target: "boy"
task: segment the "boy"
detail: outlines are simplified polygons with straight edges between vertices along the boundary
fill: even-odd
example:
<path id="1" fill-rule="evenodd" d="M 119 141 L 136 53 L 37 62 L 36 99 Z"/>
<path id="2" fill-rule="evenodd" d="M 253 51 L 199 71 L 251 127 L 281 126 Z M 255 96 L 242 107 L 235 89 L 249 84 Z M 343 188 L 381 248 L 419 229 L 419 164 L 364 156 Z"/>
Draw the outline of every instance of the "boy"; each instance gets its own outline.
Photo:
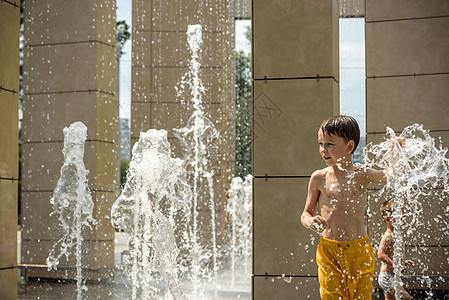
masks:
<path id="1" fill-rule="evenodd" d="M 387 226 L 387 230 L 382 237 L 378 251 L 378 257 L 382 262 L 381 270 L 378 279 L 379 286 L 384 290 L 385 300 L 394 300 L 395 298 L 394 280 L 393 255 L 393 251 L 394 241 L 393 236 L 395 219 L 392 216 L 396 202 L 392 201 L 385 201 L 380 209 L 383 219 Z M 400 299 L 408 300 L 412 298 L 405 289 L 401 286 L 401 295 Z M 407 265 L 414 266 L 414 262 L 410 260 L 405 260 L 401 267 L 401 272 L 405 273 Z"/>
<path id="2" fill-rule="evenodd" d="M 304 210 L 301 217 L 301 223 L 306 227 L 322 235 L 316 254 L 318 269 L 318 276 L 320 284 L 320 294 L 322 299 L 371 299 L 372 281 L 374 275 L 375 257 L 374 252 L 367 235 L 364 223 L 365 200 L 366 189 L 369 183 L 386 183 L 385 172 L 368 168 L 359 168 L 353 165 L 351 155 L 357 148 L 360 136 L 358 124 L 354 118 L 341 115 L 323 121 L 318 130 L 319 152 L 328 167 L 313 172 L 309 181 L 308 194 Z M 320 215 L 316 215 L 317 205 L 319 204 Z"/>

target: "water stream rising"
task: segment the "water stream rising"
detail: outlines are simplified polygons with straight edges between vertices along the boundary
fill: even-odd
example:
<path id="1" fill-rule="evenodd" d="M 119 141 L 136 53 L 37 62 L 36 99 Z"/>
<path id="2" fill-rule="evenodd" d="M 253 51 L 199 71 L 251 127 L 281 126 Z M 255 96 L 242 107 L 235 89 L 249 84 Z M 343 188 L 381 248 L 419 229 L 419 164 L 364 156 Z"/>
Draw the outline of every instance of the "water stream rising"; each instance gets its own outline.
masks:
<path id="1" fill-rule="evenodd" d="M 367 167 L 378 167 L 387 171 L 388 182 L 380 192 L 381 198 L 390 199 L 396 202 L 395 209 L 393 215 L 396 221 L 394 235 L 394 266 L 396 299 L 399 299 L 399 291 L 402 284 L 401 276 L 401 263 L 404 259 L 405 241 L 410 245 L 429 245 L 427 230 L 435 226 L 442 229 L 437 239 L 448 241 L 447 221 L 449 216 L 448 204 L 449 188 L 449 161 L 446 156 L 447 148 L 443 148 L 440 141 L 439 145 L 435 145 L 435 139 L 431 137 L 429 131 L 425 130 L 422 125 L 415 124 L 404 129 L 400 135 L 405 138 L 405 145 L 401 148 L 393 130 L 387 127 L 387 133 L 385 141 L 376 145 L 368 144 L 364 152 Z M 423 208 L 435 206 L 440 208 L 437 215 L 429 217 L 430 212 Z"/>
<path id="2" fill-rule="evenodd" d="M 175 218 L 188 219 L 190 215 L 191 195 L 190 188 L 185 180 L 183 162 L 178 158 L 172 158 L 170 146 L 167 140 L 167 131 L 151 129 L 146 132 L 142 132 L 138 142 L 134 145 L 126 184 L 120 196 L 113 204 L 111 215 L 114 226 L 119 229 L 129 233 L 130 254 L 132 262 L 130 273 L 132 281 L 132 299 L 172 299 L 186 299 L 179 286 L 177 260 L 179 252 L 174 231 L 175 223 Z M 164 292 L 164 285 L 168 285 L 168 291 Z"/>
<path id="3" fill-rule="evenodd" d="M 112 220 L 115 227 L 130 234 L 130 244 L 132 291 L 132 299 L 187 299 L 180 287 L 178 278 L 185 275 L 192 284 L 193 297 L 205 295 L 201 286 L 207 282 L 217 284 L 220 261 L 219 245 L 217 245 L 216 186 L 215 172 L 217 167 L 218 141 L 220 136 L 213 123 L 204 113 L 202 99 L 204 89 L 200 75 L 200 57 L 202 41 L 202 27 L 198 25 L 190 25 L 187 29 L 187 39 L 191 54 L 188 71 L 181 79 L 178 95 L 189 89 L 193 112 L 185 127 L 174 129 L 174 134 L 180 142 L 184 153 L 182 159 L 172 157 L 166 131 L 151 129 L 140 134 L 139 140 L 133 148 L 126 185 L 112 208 Z M 245 202 L 244 212 L 234 203 L 232 213 L 236 225 L 234 234 L 235 238 L 250 241 L 250 220 L 247 215 L 251 205 Z M 245 194 L 250 193 L 252 178 L 248 177 L 245 183 Z M 242 251 L 248 256 L 250 252 L 248 243 Z M 214 289 L 214 296 L 217 297 L 218 289 Z M 240 222 L 239 216 L 245 213 Z"/>
<path id="4" fill-rule="evenodd" d="M 252 252 L 252 175 L 248 175 L 243 179 L 240 177 L 236 177 L 232 179 L 230 187 L 228 191 L 228 200 L 227 207 L 228 219 L 231 224 L 231 245 L 230 249 L 231 261 L 231 286 L 234 286 L 236 275 L 235 267 L 238 259 L 241 259 L 245 267 L 245 274 L 250 275 L 250 260 Z"/>
<path id="5" fill-rule="evenodd" d="M 65 256 L 67 260 L 75 247 L 76 267 L 77 297 L 78 300 L 82 299 L 82 291 L 87 289 L 82 279 L 82 251 L 83 237 L 82 233 L 84 228 L 92 229 L 92 226 L 95 222 L 92 213 L 94 205 L 88 186 L 87 180 L 88 170 L 86 170 L 83 159 L 84 157 L 84 146 L 87 136 L 87 128 L 82 122 L 75 122 L 68 127 L 64 128 L 64 145 L 62 150 L 64 157 L 64 163 L 60 171 L 60 176 L 50 202 L 53 207 L 53 212 L 49 215 L 56 215 L 59 222 L 59 228 L 62 233 L 62 237 L 55 243 L 46 260 L 49 270 L 54 269 L 56 270 L 62 257 Z"/>
<path id="6" fill-rule="evenodd" d="M 217 281 L 218 261 L 218 253 L 216 231 L 215 199 L 214 190 L 214 172 L 212 165 L 218 147 L 217 142 L 219 134 L 211 120 L 204 115 L 203 109 L 202 96 L 204 92 L 204 87 L 199 73 L 200 69 L 200 53 L 202 42 L 202 25 L 189 25 L 187 29 L 187 36 L 191 57 L 188 71 L 182 78 L 178 95 L 183 92 L 186 86 L 190 88 L 192 102 L 194 111 L 186 126 L 175 130 L 175 135 L 180 141 L 185 152 L 183 159 L 188 178 L 192 188 L 192 217 L 189 243 L 188 247 L 190 255 L 188 264 L 192 267 L 191 278 L 193 284 L 194 294 L 196 295 L 201 278 L 208 278 L 212 276 L 215 282 Z M 205 217 L 200 215 L 200 211 L 204 211 L 207 206 L 210 212 L 210 221 L 203 221 Z M 210 232 L 210 240 L 206 241 L 204 237 L 206 232 Z M 212 274 L 209 273 L 212 268 Z"/>

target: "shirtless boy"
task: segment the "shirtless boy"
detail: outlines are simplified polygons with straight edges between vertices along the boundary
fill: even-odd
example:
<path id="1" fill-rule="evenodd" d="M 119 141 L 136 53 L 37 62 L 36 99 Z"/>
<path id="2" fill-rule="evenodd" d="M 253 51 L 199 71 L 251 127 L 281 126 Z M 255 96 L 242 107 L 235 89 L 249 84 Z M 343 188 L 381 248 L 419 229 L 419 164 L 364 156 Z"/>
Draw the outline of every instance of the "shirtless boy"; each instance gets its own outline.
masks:
<path id="1" fill-rule="evenodd" d="M 318 130 L 319 152 L 326 164 L 326 168 L 313 172 L 309 181 L 308 194 L 304 210 L 301 216 L 301 222 L 305 227 L 317 232 L 321 235 L 316 255 L 318 268 L 318 276 L 320 284 L 320 294 L 322 299 L 371 299 L 372 281 L 374 275 L 375 257 L 373 249 L 366 232 L 364 221 L 364 214 L 366 203 L 366 189 L 369 183 L 386 183 L 385 171 L 366 168 L 359 168 L 353 165 L 351 155 L 358 146 L 360 135 L 358 124 L 354 118 L 347 116 L 336 116 L 322 122 Z M 315 213 L 319 204 L 319 214 Z"/>
<path id="2" fill-rule="evenodd" d="M 378 251 L 378 257 L 382 263 L 381 269 L 379 274 L 378 283 L 384 292 L 385 300 L 395 300 L 394 270 L 393 262 L 394 240 L 394 227 L 395 219 L 393 216 L 395 202 L 390 200 L 383 203 L 380 209 L 383 219 L 387 226 L 387 231 L 383 234 Z M 400 285 L 400 300 L 411 300 L 411 295 Z M 407 272 L 407 266 L 415 266 L 414 262 L 411 260 L 404 260 L 400 267 L 402 273 Z"/>

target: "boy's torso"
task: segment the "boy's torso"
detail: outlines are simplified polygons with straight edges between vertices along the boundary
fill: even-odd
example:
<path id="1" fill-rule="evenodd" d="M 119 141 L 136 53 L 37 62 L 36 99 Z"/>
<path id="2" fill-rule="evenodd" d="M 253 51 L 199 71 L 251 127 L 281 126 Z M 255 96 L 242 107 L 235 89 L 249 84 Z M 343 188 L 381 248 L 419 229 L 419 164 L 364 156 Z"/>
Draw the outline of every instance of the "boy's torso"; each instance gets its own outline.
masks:
<path id="1" fill-rule="evenodd" d="M 379 246 L 382 247 L 382 251 L 390 258 L 393 259 L 394 250 L 393 249 L 394 245 L 394 241 L 392 232 L 388 230 L 384 233 L 381 243 L 382 241 L 383 243 Z M 389 265 L 383 262 L 382 261 L 381 270 L 381 271 L 388 272 L 386 273 L 394 274 L 394 269 L 392 265 Z"/>
<path id="2" fill-rule="evenodd" d="M 323 233 L 323 237 L 331 240 L 340 241 L 350 241 L 357 240 L 366 236 L 364 217 L 366 202 L 366 188 L 365 177 L 363 171 L 359 169 L 355 169 L 349 176 L 347 172 L 336 172 L 331 168 L 326 168 L 320 171 L 322 178 L 322 182 L 320 185 L 320 195 L 318 200 L 321 214 L 328 222 L 328 227 Z"/>

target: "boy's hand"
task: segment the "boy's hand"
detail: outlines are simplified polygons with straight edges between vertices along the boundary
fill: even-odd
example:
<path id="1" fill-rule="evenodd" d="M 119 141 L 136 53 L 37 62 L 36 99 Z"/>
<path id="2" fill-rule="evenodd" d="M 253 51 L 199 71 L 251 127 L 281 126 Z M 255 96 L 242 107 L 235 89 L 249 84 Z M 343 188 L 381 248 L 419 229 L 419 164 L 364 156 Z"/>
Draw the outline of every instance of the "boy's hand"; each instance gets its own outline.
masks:
<path id="1" fill-rule="evenodd" d="M 406 273 L 407 271 L 407 266 L 413 266 L 411 267 L 415 266 L 415 263 L 411 260 L 405 260 L 404 264 L 402 265 L 401 266 L 401 273 Z"/>
<path id="2" fill-rule="evenodd" d="M 396 140 L 397 142 L 402 148 L 405 147 L 405 143 L 406 139 L 405 138 L 401 136 L 397 136 L 396 138 L 392 138 L 390 139 L 391 147 L 392 148 L 394 148 L 396 144 Z"/>
<path id="3" fill-rule="evenodd" d="M 322 233 L 327 227 L 327 221 L 321 216 L 313 216 L 309 221 L 310 229 L 311 229 L 319 233 Z"/>

